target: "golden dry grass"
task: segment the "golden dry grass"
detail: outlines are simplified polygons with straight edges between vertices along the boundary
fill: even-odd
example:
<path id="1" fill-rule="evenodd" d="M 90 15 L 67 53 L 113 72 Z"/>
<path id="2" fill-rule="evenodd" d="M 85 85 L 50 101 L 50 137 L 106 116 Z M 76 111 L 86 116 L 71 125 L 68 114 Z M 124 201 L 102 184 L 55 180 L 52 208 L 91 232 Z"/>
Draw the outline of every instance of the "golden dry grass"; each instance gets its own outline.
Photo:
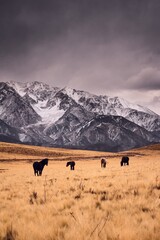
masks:
<path id="1" fill-rule="evenodd" d="M 58 149 L 52 149 L 2 143 L 1 145 L 0 178 L 0 240 L 43 240 L 87 240 L 91 239 L 96 240 L 100 239 L 135 240 L 160 240 L 160 180 L 159 176 L 160 170 L 160 146 L 138 149 L 127 152 L 126 154 L 130 155 L 130 166 L 120 167 L 120 158 L 124 153 L 117 154 Z M 45 156 L 48 151 L 49 165 L 43 169 L 43 176 L 39 177 L 33 176 L 32 160 Z M 59 160 L 66 159 L 73 159 L 77 159 L 75 171 L 71 171 L 65 167 L 66 162 Z M 106 169 L 100 169 L 100 156 L 109 156 Z M 12 152 L 9 148 L 14 149 L 12 158 Z M 25 149 L 29 149 L 26 154 Z M 86 159 L 96 159 L 94 161 Z M 59 155 L 58 161 L 55 161 Z M 13 159 L 18 161 L 11 161 Z"/>
<path id="2" fill-rule="evenodd" d="M 34 159 L 39 160 L 47 157 L 51 160 L 69 160 L 73 158 L 78 160 L 79 159 L 94 159 L 100 157 L 106 156 L 106 153 L 104 152 L 87 151 L 58 148 L 41 147 L 35 146 L 24 145 L 20 144 L 16 144 L 0 142 L 0 161 L 12 161 L 12 160 L 16 161 L 22 160 L 20 161 L 31 160 L 31 161 Z M 110 153 L 110 156 L 113 156 L 115 154 Z"/>

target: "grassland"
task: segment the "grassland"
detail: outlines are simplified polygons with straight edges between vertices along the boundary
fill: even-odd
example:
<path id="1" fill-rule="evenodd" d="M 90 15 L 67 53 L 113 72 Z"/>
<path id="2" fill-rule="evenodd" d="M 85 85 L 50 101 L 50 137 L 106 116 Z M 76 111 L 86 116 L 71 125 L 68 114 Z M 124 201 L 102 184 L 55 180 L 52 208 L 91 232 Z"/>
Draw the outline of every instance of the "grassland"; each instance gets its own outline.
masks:
<path id="1" fill-rule="evenodd" d="M 160 145 L 153 146 L 134 150 L 124 153 L 109 153 L 61 149 L 55 149 L 29 146 L 0 143 L 0 240 L 76 240 L 87 240 L 91 239 L 96 240 L 100 239 L 107 240 L 115 239 L 120 240 L 160 240 L 160 234 Z M 36 177 L 33 175 L 32 162 L 43 158 L 44 157 L 49 157 L 49 165 L 45 166 L 42 177 Z M 130 166 L 120 167 L 120 159 L 123 154 L 130 155 Z M 70 171 L 65 165 L 67 160 L 76 160 L 76 166 L 75 171 Z M 100 169 L 100 161 L 101 157 L 106 157 L 108 161 L 106 169 Z"/>

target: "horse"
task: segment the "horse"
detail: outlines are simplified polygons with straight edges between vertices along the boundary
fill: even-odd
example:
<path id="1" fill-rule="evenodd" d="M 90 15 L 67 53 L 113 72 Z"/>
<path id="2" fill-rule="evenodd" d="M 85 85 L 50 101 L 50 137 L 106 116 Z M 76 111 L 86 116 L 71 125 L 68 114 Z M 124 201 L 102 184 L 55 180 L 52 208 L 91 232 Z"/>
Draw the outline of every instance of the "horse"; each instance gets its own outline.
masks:
<path id="1" fill-rule="evenodd" d="M 129 157 L 125 156 L 123 156 L 120 163 L 121 166 L 125 165 L 129 165 Z"/>
<path id="2" fill-rule="evenodd" d="M 35 162 L 34 161 L 33 166 L 35 176 L 38 175 L 36 176 L 41 176 L 42 174 L 43 169 L 46 164 L 47 167 L 48 163 L 48 159 L 46 158 L 44 159 L 39 162 Z"/>
<path id="3" fill-rule="evenodd" d="M 66 167 L 70 166 L 70 170 L 74 170 L 75 164 L 75 162 L 73 161 L 69 161 L 71 162 L 67 162 Z"/>
<path id="4" fill-rule="evenodd" d="M 105 168 L 106 166 L 106 160 L 105 159 L 101 159 L 101 168 Z"/>

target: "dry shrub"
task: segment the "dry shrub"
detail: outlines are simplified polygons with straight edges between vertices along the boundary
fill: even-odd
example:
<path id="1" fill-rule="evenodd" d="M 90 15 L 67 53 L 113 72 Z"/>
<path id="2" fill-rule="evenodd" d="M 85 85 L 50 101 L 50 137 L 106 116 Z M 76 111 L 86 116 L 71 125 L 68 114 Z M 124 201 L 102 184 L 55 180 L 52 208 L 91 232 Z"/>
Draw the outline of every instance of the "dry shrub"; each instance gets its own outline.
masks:
<path id="1" fill-rule="evenodd" d="M 37 192 L 33 191 L 31 195 L 30 193 L 30 197 L 29 202 L 31 204 L 37 203 L 36 204 L 38 203 L 37 199 L 38 197 Z"/>
<path id="2" fill-rule="evenodd" d="M 3 240 L 16 240 L 16 239 L 18 235 L 18 233 L 14 230 L 13 229 L 12 225 L 8 227 L 7 227 L 5 235 L 2 239 Z"/>

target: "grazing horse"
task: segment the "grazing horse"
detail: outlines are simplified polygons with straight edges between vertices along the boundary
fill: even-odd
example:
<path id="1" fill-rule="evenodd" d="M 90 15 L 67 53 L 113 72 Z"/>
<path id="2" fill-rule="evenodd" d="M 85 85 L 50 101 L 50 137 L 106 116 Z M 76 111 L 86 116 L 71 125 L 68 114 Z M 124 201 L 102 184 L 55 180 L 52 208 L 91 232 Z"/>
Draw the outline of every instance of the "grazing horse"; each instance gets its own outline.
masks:
<path id="1" fill-rule="evenodd" d="M 75 164 L 75 162 L 73 161 L 69 161 L 71 162 L 67 162 L 66 167 L 70 166 L 70 170 L 74 170 Z"/>
<path id="2" fill-rule="evenodd" d="M 101 159 L 101 168 L 105 168 L 106 166 L 106 160 L 105 159 Z"/>
<path id="3" fill-rule="evenodd" d="M 123 156 L 120 163 L 122 167 L 124 165 L 129 165 L 129 157 L 125 156 Z"/>
<path id="4" fill-rule="evenodd" d="M 48 159 L 46 158 L 44 159 L 39 162 L 35 162 L 34 161 L 33 166 L 35 176 L 38 175 L 36 176 L 41 176 L 42 174 L 43 169 L 46 164 L 47 167 L 48 163 Z"/>

